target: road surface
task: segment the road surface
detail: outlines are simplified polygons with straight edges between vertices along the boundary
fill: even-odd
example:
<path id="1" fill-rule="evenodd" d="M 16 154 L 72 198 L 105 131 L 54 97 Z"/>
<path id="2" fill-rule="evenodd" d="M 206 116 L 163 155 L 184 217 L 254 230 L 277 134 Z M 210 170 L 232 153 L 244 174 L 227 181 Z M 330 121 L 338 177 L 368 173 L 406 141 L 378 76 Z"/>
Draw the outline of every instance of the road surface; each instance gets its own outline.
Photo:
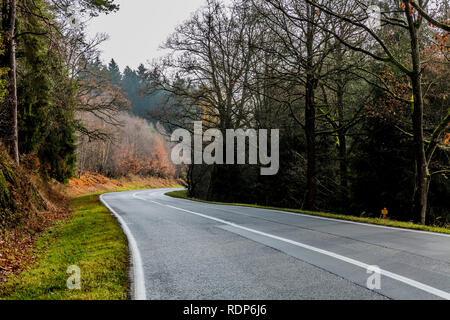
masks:
<path id="1" fill-rule="evenodd" d="M 450 236 L 424 232 L 405 230 L 249 207 L 215 205 L 168 197 L 165 193 L 177 189 L 159 189 L 114 193 L 102 195 L 102 201 L 118 218 L 128 236 L 133 257 L 135 299 L 184 299 L 188 300 L 207 299 L 255 300 L 264 299 L 428 299 L 450 299 Z"/>

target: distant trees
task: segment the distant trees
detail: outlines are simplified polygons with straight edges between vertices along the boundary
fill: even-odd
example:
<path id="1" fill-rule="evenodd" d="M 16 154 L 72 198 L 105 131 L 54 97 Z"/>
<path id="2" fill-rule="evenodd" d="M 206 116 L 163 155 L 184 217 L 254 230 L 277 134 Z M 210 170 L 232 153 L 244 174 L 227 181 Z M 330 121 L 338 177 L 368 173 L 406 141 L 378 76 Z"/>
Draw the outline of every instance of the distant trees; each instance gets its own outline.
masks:
<path id="1" fill-rule="evenodd" d="M 153 125 L 149 124 L 146 120 L 137 117 L 124 112 L 117 117 L 120 126 L 109 124 L 89 113 L 79 113 L 78 117 L 90 131 L 100 130 L 108 135 L 108 139 L 102 140 L 91 140 L 86 136 L 80 136 L 77 151 L 79 176 L 80 176 L 86 171 L 97 172 L 107 176 L 113 177 L 124 176 L 131 174 L 146 176 L 171 177 L 175 175 L 175 167 L 169 160 L 168 146 L 164 141 L 164 137 L 159 134 Z"/>
<path id="2" fill-rule="evenodd" d="M 114 59 L 112 59 L 109 64 L 108 66 L 108 70 L 110 78 L 110 82 L 115 85 L 120 86 L 120 85 L 122 81 L 122 75 L 118 66 Z"/>
<path id="3" fill-rule="evenodd" d="M 79 72 L 78 86 L 78 99 L 79 103 L 76 109 L 75 123 L 77 130 L 77 148 L 76 152 L 77 160 L 77 172 L 80 176 L 87 171 L 99 173 L 111 177 L 118 177 L 132 174 L 145 176 L 173 177 L 176 173 L 175 168 L 169 160 L 168 147 L 164 135 L 164 129 L 151 123 L 147 120 L 132 114 L 141 102 L 146 111 L 152 109 L 151 98 L 147 98 L 142 89 L 144 85 L 137 72 L 126 66 L 122 75 L 118 65 L 113 59 L 105 66 L 98 57 L 87 61 Z"/>
<path id="4" fill-rule="evenodd" d="M 126 66 L 122 74 L 118 65 L 113 58 L 107 66 L 100 66 L 107 75 L 109 83 L 116 87 L 116 91 L 121 91 L 123 95 L 129 102 L 131 112 L 138 116 L 144 117 L 152 121 L 152 112 L 163 104 L 163 101 L 167 100 L 167 93 L 159 91 L 149 85 L 146 81 L 146 69 L 143 64 L 140 64 L 137 70 L 133 70 L 128 66 Z"/>

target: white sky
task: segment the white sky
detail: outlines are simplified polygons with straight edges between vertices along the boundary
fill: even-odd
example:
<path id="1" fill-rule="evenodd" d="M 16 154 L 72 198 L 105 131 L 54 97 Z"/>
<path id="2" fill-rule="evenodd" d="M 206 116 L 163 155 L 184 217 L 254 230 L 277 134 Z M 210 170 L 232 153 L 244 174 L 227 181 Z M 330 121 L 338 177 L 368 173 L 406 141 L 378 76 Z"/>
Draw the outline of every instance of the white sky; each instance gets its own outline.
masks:
<path id="1" fill-rule="evenodd" d="M 140 63 L 148 64 L 146 63 L 165 54 L 159 47 L 174 30 L 176 26 L 190 17 L 191 13 L 201 7 L 205 2 L 205 0 L 118 0 L 117 3 L 120 4 L 120 10 L 116 13 L 107 15 L 103 15 L 92 20 L 88 28 L 88 33 L 92 36 L 98 33 L 107 33 L 111 38 L 101 45 L 102 58 L 106 63 L 112 58 L 114 58 L 122 70 L 128 65 L 135 70 Z"/>

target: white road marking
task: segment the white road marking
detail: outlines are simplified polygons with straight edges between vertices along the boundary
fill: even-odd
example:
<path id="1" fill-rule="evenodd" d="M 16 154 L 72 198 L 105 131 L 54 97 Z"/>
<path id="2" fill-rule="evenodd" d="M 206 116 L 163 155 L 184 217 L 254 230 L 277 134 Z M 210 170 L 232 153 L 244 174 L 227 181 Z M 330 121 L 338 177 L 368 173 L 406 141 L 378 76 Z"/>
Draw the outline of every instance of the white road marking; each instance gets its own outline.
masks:
<path id="1" fill-rule="evenodd" d="M 359 225 L 376 228 L 390 229 L 391 230 L 409 232 L 425 234 L 432 236 L 450 237 L 450 234 L 439 233 L 435 232 L 418 230 L 404 228 L 398 227 L 392 227 L 373 224 L 346 220 L 333 218 L 323 217 L 314 215 L 310 215 L 302 213 L 295 213 L 287 211 L 271 209 L 262 208 L 245 206 L 241 206 L 234 204 L 230 204 L 228 205 L 224 204 L 218 206 L 229 206 L 246 208 L 250 208 L 259 209 L 269 212 L 279 214 L 286 214 L 296 216 L 300 216 L 308 218 L 331 221 L 349 224 L 354 224 Z M 212 204 L 205 202 L 200 202 L 192 200 L 186 199 L 180 199 L 187 201 L 193 201 L 205 205 L 219 205 L 217 204 Z M 164 190 L 162 193 L 158 193 L 158 196 L 168 192 Z M 143 193 L 142 191 L 138 193 Z M 140 198 L 141 200 L 145 199 Z"/>
<path id="2" fill-rule="evenodd" d="M 450 237 L 450 234 L 446 234 L 434 232 L 418 230 L 409 229 L 397 227 L 392 227 L 373 224 L 360 222 L 351 221 L 340 219 L 330 218 L 324 217 L 305 214 L 299 213 L 294 213 L 286 211 L 270 209 L 258 208 L 280 214 L 287 214 L 291 215 L 317 219 L 321 220 L 325 220 L 339 222 L 343 223 L 360 225 L 377 228 L 390 229 L 390 230 L 410 232 L 425 234 L 435 236 Z"/>
<path id="3" fill-rule="evenodd" d="M 236 224 L 232 222 L 184 209 L 169 205 L 162 204 L 155 201 L 139 197 L 136 192 L 132 197 L 145 201 L 152 202 L 156 204 L 192 214 L 208 219 L 237 228 L 243 230 L 256 234 L 287 243 L 309 250 L 334 258 L 359 267 L 367 270 L 370 266 L 369 264 L 325 250 L 288 239 L 249 228 Z M 385 276 L 421 290 L 450 301 L 450 293 L 441 290 L 403 276 L 391 272 L 386 270 L 380 269 L 381 274 Z"/>
<path id="4" fill-rule="evenodd" d="M 133 262 L 134 293 L 134 300 L 147 300 L 146 296 L 145 281 L 143 265 L 141 255 L 135 239 L 128 226 L 121 216 L 114 211 L 103 198 L 104 195 L 100 195 L 100 200 L 110 212 L 114 215 L 119 222 L 126 236 L 127 236 Z"/>
<path id="5" fill-rule="evenodd" d="M 138 196 L 136 195 L 141 192 L 136 192 L 138 193 L 135 193 L 132 195 L 134 198 L 148 202 L 150 202 L 160 205 L 164 206 L 164 204 L 162 204 L 153 200 L 146 199 Z"/>

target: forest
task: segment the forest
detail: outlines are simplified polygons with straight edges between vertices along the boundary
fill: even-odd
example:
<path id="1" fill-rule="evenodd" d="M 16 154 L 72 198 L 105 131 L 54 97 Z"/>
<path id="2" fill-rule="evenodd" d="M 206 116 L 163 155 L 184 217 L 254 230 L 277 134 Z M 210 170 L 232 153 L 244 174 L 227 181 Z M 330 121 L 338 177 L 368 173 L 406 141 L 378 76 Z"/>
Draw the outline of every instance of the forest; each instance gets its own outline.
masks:
<path id="1" fill-rule="evenodd" d="M 177 28 L 162 46 L 169 54 L 151 66 L 146 74 L 150 89 L 168 92 L 167 103 L 157 107 L 152 113 L 169 128 L 183 128 L 192 131 L 192 121 L 203 121 L 204 130 L 215 128 L 224 133 L 228 129 L 280 129 L 280 172 L 274 176 L 260 176 L 258 165 L 190 165 L 186 174 L 189 196 L 213 201 L 246 203 L 314 211 L 325 211 L 367 217 L 378 217 L 384 208 L 393 219 L 443 225 L 449 222 L 449 173 L 450 111 L 448 99 L 449 49 L 448 1 L 422 1 L 400 0 L 370 2 L 349 0 L 336 1 L 324 0 L 254 0 L 229 2 L 209 0 L 205 6 Z"/>
<path id="2" fill-rule="evenodd" d="M 147 104 L 157 105 L 139 92 L 140 81 L 138 77 L 144 66 L 133 72 L 128 66 L 122 74 L 114 59 L 106 66 L 100 60 L 98 46 L 108 38 L 101 33 L 91 40 L 85 32 L 86 23 L 101 14 L 115 13 L 119 7 L 110 0 L 50 1 L 28 1 L 2 1 L 1 69 L 2 103 L 0 109 L 0 138 L 15 162 L 49 180 L 54 179 L 64 183 L 74 176 L 80 176 L 86 171 L 96 172 L 109 176 L 120 176 L 128 174 L 137 174 L 161 176 L 172 176 L 175 170 L 168 161 L 167 144 L 151 122 L 138 117 L 144 113 Z"/>
<path id="3" fill-rule="evenodd" d="M 86 22 L 101 14 L 111 14 L 120 9 L 112 0 L 2 0 L 2 25 L 0 58 L 0 140 L 14 162 L 48 180 L 54 179 L 63 183 L 86 172 L 96 172 L 108 177 L 134 175 L 185 178 L 190 197 L 221 202 L 236 202 L 378 218 L 382 209 L 387 208 L 392 219 L 444 226 L 449 224 L 450 173 L 449 36 L 448 0 L 415 1 L 399 0 L 369 2 L 353 0 L 209 0 L 177 28 L 161 47 L 168 52 L 166 56 L 134 70 L 126 65 L 122 73 L 114 58 L 107 65 L 102 61 L 98 47 L 108 36 L 100 34 L 90 39 L 85 32 Z M 170 133 L 179 127 L 192 131 L 192 121 L 202 121 L 204 129 L 280 129 L 280 170 L 276 176 L 259 175 L 261 165 L 200 165 L 176 166 L 170 162 Z"/>

